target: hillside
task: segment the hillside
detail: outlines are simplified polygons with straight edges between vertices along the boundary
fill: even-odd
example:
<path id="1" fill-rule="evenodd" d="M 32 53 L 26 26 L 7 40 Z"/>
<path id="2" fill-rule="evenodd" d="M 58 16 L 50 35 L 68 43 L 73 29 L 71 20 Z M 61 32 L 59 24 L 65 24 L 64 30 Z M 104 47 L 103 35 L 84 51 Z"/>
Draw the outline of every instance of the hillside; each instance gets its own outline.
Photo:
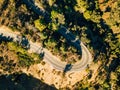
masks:
<path id="1" fill-rule="evenodd" d="M 26 87 L 23 83 L 28 83 L 28 87 L 33 83 L 29 83 L 28 82 L 30 77 L 30 81 L 37 82 L 34 87 L 31 88 L 31 90 L 54 90 L 54 89 L 67 90 L 119 90 L 120 88 L 120 28 L 120 0 L 0 0 L 0 27 L 3 26 L 7 27 L 14 32 L 19 32 L 21 36 L 25 36 L 29 40 L 35 43 L 39 43 L 43 48 L 45 48 L 51 52 L 51 54 L 55 56 L 61 60 L 61 62 L 66 62 L 72 64 L 74 64 L 81 61 L 82 55 L 81 48 L 80 46 L 80 50 L 77 46 L 78 43 L 77 40 L 80 40 L 86 47 L 90 52 L 92 56 L 93 61 L 83 71 L 71 73 L 66 73 L 59 71 L 50 68 L 49 64 L 45 64 L 44 60 L 37 54 L 33 53 L 14 42 L 8 40 L 0 34 L 0 81 L 6 80 L 3 82 L 9 84 L 10 84 L 8 88 L 1 85 L 1 81 L 0 84 L 0 90 L 5 90 L 12 87 L 16 88 L 20 87 L 24 90 L 30 90 L 30 89 Z M 71 37 L 74 38 L 72 35 L 75 36 L 75 40 L 68 40 L 72 38 L 68 37 L 66 39 L 65 35 L 61 34 L 62 30 L 61 26 L 67 28 L 67 33 L 71 33 Z M 42 72 L 36 67 L 40 65 L 42 69 L 42 67 L 48 68 L 44 72 L 45 75 L 41 76 Z M 46 79 L 51 77 L 51 81 Z M 50 76 L 47 76 L 48 73 Z M 72 78 L 71 80 L 70 75 Z"/>

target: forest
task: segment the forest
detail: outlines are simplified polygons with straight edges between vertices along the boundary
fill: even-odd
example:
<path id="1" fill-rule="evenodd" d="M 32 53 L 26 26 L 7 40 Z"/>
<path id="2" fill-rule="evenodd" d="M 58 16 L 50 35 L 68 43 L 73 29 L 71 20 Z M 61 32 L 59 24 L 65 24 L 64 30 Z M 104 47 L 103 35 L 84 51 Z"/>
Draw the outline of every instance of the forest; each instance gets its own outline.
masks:
<path id="1" fill-rule="evenodd" d="M 44 48 L 46 48 L 51 51 L 54 55 L 58 56 L 63 62 L 67 62 L 74 63 L 80 60 L 81 58 L 81 54 L 78 49 L 77 49 L 72 45 L 59 33 L 61 30 L 61 26 L 63 26 L 67 28 L 72 34 L 82 41 L 89 50 L 91 52 L 93 59 L 93 63 L 97 63 L 99 62 L 101 63 L 99 67 L 98 74 L 94 81 L 95 82 L 88 82 L 92 75 L 92 73 L 82 80 L 78 82 L 73 86 L 73 90 L 119 90 L 120 88 L 120 0 L 1 0 L 0 3 L 0 25 L 4 25 L 9 27 L 14 31 L 18 31 L 23 35 L 25 35 L 28 39 L 33 41 L 34 42 L 40 42 Z M 0 67 L 5 71 L 3 72 L 9 71 L 7 72 L 12 73 L 13 70 L 18 72 L 16 68 L 21 68 L 25 67 L 29 68 L 30 65 L 41 62 L 41 58 L 37 55 L 33 53 L 32 55 L 29 54 L 23 49 L 15 43 L 3 41 L 0 37 Z M 34 7 L 30 8 L 26 5 L 25 1 L 28 1 L 35 5 L 37 4 L 42 11 L 41 10 L 41 15 L 39 15 L 34 11 L 33 10 Z M 4 52 L 10 52 L 8 53 L 14 55 L 12 59 L 16 59 L 14 63 L 13 60 L 9 60 L 9 55 L 4 55 Z M 62 89 L 63 90 L 71 90 L 71 89 L 67 87 Z M 37 61 L 32 60 L 37 56 Z M 3 74 L 1 73 L 0 73 L 1 76 Z M 3 78 L 1 77 L 0 77 L 1 80 Z M 15 80 L 12 81 L 16 82 Z M 13 64 L 11 65 L 8 64 Z M 52 90 L 54 89 L 49 89 Z"/>

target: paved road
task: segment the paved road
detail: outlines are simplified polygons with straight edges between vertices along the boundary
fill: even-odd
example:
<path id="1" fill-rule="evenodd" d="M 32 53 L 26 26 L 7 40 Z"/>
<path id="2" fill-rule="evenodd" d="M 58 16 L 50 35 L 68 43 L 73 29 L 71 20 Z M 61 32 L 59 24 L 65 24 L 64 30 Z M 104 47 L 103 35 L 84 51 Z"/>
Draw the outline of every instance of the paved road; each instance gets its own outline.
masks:
<path id="1" fill-rule="evenodd" d="M 80 61 L 73 65 L 70 71 L 74 72 L 75 71 L 80 71 L 86 68 L 89 63 L 90 65 L 91 60 L 92 62 L 92 57 L 90 53 L 84 44 L 78 40 L 76 42 L 75 37 L 75 36 L 69 32 L 69 34 L 67 34 L 67 29 L 64 27 L 60 28 L 63 30 L 59 30 L 62 35 L 69 41 L 78 49 L 80 49 L 82 53 L 82 57 Z M 63 62 L 61 62 L 58 58 L 51 54 L 52 53 L 47 50 L 48 49 L 43 48 L 44 53 L 45 51 L 44 60 L 49 63 L 52 67 L 58 70 L 62 70 L 62 72 L 65 68 L 67 63 Z M 26 5 L 36 13 L 39 15 L 41 15 L 45 17 L 46 17 L 46 12 L 41 10 L 41 9 L 36 6 L 31 2 L 28 0 L 23 0 Z M 41 52 L 42 48 L 39 44 L 34 43 L 30 41 L 29 40 L 30 45 L 30 49 L 31 51 L 39 54 Z M 3 33 L 3 35 L 12 37 L 15 42 L 17 40 L 16 36 L 17 38 L 17 34 L 13 33 L 14 32 L 10 32 L 6 30 L 4 29 L 6 28 L 1 27 L 0 29 L 0 33 Z"/>
<path id="2" fill-rule="evenodd" d="M 92 63 L 92 55 L 91 54 L 83 43 L 78 40 L 76 40 L 75 36 L 71 33 L 68 31 L 67 33 L 67 27 L 66 29 L 63 25 L 61 29 L 60 27 L 59 33 L 60 33 L 74 46 L 78 49 L 81 50 L 82 56 L 81 60 L 79 60 L 81 61 L 73 65 L 72 69 L 69 71 L 80 71 L 86 68 L 88 64 L 90 64 L 91 61 Z M 51 20 L 49 19 L 48 19 L 50 17 L 46 17 L 47 16 L 46 13 L 48 13 L 48 12 L 44 10 L 42 11 L 43 10 L 39 8 L 33 3 L 29 1 L 31 0 L 23 0 L 23 1 L 29 8 L 32 7 L 31 9 L 37 14 L 40 15 L 44 16 L 45 18 L 47 18 L 46 20 Z M 46 61 L 50 63 L 53 67 L 59 70 L 63 70 L 65 68 L 65 64 L 63 64 L 62 62 L 58 62 L 56 59 L 58 58 L 54 59 L 51 57 L 49 58 L 48 56 L 52 56 L 49 54 L 47 55 L 47 53 L 45 54 L 46 60 Z"/>
<path id="3" fill-rule="evenodd" d="M 45 53 L 44 60 L 49 63 L 52 67 L 58 70 L 62 70 L 63 71 L 65 69 L 66 63 L 64 62 L 59 61 L 61 60 L 57 60 L 59 59 L 50 53 L 52 52 L 50 52 L 46 49 L 41 47 L 39 44 L 31 42 L 32 41 L 29 41 L 30 45 L 30 49 L 31 51 L 39 54 L 41 51 L 42 49 Z M 80 71 L 86 68 L 88 64 L 92 61 L 92 58 L 90 53 L 87 48 L 86 48 L 82 42 L 81 41 L 82 56 L 82 57 L 81 61 L 73 65 L 72 69 L 70 71 L 74 72 L 75 71 Z M 17 40 L 17 35 L 19 35 L 13 32 L 9 31 L 8 31 L 6 27 L 0 27 L 0 34 L 4 34 L 2 35 L 8 37 L 9 36 L 14 39 L 12 40 L 15 41 Z"/>
<path id="4" fill-rule="evenodd" d="M 53 64 L 51 65 L 56 69 L 60 70 L 64 70 L 64 69 L 66 65 L 66 63 L 60 62 L 59 61 L 61 60 L 57 60 L 59 59 L 50 53 L 52 52 L 50 52 L 46 49 L 41 47 L 38 43 L 34 43 L 31 41 L 29 41 L 30 47 L 30 51 L 32 52 L 36 52 L 34 53 L 40 54 L 42 50 L 45 54 L 44 56 L 44 60 L 48 62 L 49 64 Z M 18 32 L 18 34 L 9 30 L 7 27 L 3 26 L 1 26 L 0 29 L 0 35 L 13 38 L 14 43 L 15 42 L 19 39 L 16 37 L 20 34 Z"/>

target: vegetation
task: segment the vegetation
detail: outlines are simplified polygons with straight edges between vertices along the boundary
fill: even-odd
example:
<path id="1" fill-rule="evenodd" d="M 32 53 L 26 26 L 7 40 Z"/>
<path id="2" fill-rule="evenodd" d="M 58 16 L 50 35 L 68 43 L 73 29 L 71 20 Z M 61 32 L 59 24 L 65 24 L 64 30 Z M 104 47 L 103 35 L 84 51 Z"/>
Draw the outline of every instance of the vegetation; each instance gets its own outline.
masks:
<path id="1" fill-rule="evenodd" d="M 65 24 L 64 20 L 65 21 L 64 15 L 59 13 L 60 12 L 58 12 L 54 10 L 53 11 L 52 9 L 51 14 L 52 23 L 48 24 L 51 25 L 48 27 L 52 30 L 58 30 L 60 25 L 61 25 Z"/>
<path id="2" fill-rule="evenodd" d="M 24 49 L 20 46 L 19 46 L 15 43 L 11 42 L 7 43 L 8 42 L 2 42 L 2 44 L 0 46 L 1 50 L 0 48 L 1 52 L 0 55 L 1 61 L 0 59 L 1 64 L 0 62 L 1 69 L 4 69 L 5 71 L 12 72 L 12 70 L 15 70 L 16 72 L 16 68 L 24 68 L 22 67 L 26 68 L 27 66 L 27 68 L 34 64 L 41 63 L 39 62 L 43 59 L 41 58 L 40 57 L 40 56 L 36 54 L 32 53 L 31 54 L 27 52 L 28 51 Z"/>
<path id="3" fill-rule="evenodd" d="M 98 74 L 95 78 L 95 80 L 91 82 L 87 81 L 92 78 L 90 77 L 85 77 L 84 80 L 80 81 L 74 85 L 73 89 L 84 90 L 99 90 L 104 89 L 108 90 L 110 89 L 119 90 L 120 88 L 120 77 L 119 79 L 120 73 L 120 0 L 46 0 L 35 0 L 33 1 L 38 1 L 43 8 L 50 14 L 50 21 L 46 24 L 45 17 L 39 16 L 25 5 L 22 1 L 23 0 L 3 0 L 5 1 L 0 1 L 0 24 L 8 26 L 14 29 L 14 30 L 18 30 L 23 34 L 27 36 L 30 39 L 36 42 L 41 42 L 43 46 L 44 47 L 48 48 L 53 54 L 59 56 L 63 61 L 67 61 L 72 60 L 71 63 L 73 63 L 79 60 L 80 60 L 81 56 L 76 48 L 70 45 L 65 38 L 58 33 L 59 29 L 61 25 L 63 25 L 68 28 L 68 30 L 74 34 L 77 37 L 85 44 L 92 54 L 94 61 L 92 62 L 97 63 L 101 63 L 99 66 L 99 70 L 97 70 Z M 36 62 L 32 59 L 34 59 L 34 55 L 30 55 L 24 50 L 20 47 L 19 47 L 15 44 L 11 43 L 7 43 L 7 47 L 1 44 L 1 47 L 7 48 L 11 51 L 10 52 L 14 53 L 16 60 L 20 61 L 18 62 L 20 66 L 26 66 L 28 67 Z M 1 54 L 4 56 L 0 56 L 1 65 L 3 64 L 1 63 L 10 64 L 7 61 L 3 62 L 3 60 L 8 59 L 6 55 Z M 5 70 L 9 70 L 5 67 L 4 68 Z M 1 53 L 5 50 L 4 49 L 0 51 L 2 52 Z M 11 68 L 13 67 L 8 66 Z M 92 73 L 91 76 L 93 75 Z"/>
<path id="4" fill-rule="evenodd" d="M 38 20 L 40 19 L 34 21 L 35 27 L 41 31 L 41 32 L 47 27 L 44 25 L 44 21 L 42 19 Z"/>

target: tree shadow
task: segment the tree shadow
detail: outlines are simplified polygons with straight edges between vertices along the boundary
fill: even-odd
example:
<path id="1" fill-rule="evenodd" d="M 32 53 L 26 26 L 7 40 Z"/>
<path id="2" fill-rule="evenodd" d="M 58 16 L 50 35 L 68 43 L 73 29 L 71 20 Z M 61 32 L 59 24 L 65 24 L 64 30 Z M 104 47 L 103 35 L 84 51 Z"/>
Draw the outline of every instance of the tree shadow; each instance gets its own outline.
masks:
<path id="1" fill-rule="evenodd" d="M 113 59 L 108 67 L 107 74 L 106 82 L 109 82 L 111 77 L 110 74 L 111 76 L 111 72 L 115 72 L 118 76 L 116 77 L 119 77 L 119 74 L 117 73 L 116 72 L 117 67 L 120 66 L 120 58 L 119 60 L 120 57 L 116 58 L 113 58 Z M 120 81 L 120 79 L 117 80 L 118 84 L 117 85 L 120 85 L 119 83 Z"/>
<path id="2" fill-rule="evenodd" d="M 110 53 L 108 53 L 108 49 L 110 48 L 109 43 L 105 41 L 105 39 L 110 32 L 112 35 L 111 39 L 114 40 L 116 40 L 115 36 L 109 26 L 105 23 L 103 19 L 101 18 L 99 23 L 94 22 L 91 20 L 86 20 L 82 13 L 75 11 L 73 7 L 76 5 L 76 1 L 70 0 L 56 0 L 55 4 L 58 6 L 54 7 L 51 8 L 58 10 L 59 12 L 63 12 L 64 16 L 65 15 L 66 22 L 67 24 L 65 25 L 69 27 L 69 25 L 72 21 L 73 25 L 77 25 L 81 27 L 85 26 L 87 29 L 86 28 L 85 32 L 87 35 L 87 39 L 88 39 L 91 41 L 86 45 L 92 47 L 95 54 L 96 55 L 93 55 L 94 60 L 98 60 L 97 59 L 101 53 L 104 53 L 106 57 L 104 58 L 105 60 L 106 58 L 105 65 L 108 63 L 110 55 Z M 80 41 L 76 40 L 75 36 L 65 28 L 62 28 L 57 31 L 62 34 L 67 40 L 70 43 L 78 49 L 81 50 L 80 45 Z M 92 2 L 93 3 L 91 7 L 88 9 L 93 10 L 94 10 L 95 6 L 95 1 L 89 1 L 88 3 Z M 35 8 L 36 7 L 32 8 L 30 8 L 34 10 L 35 13 L 38 13 L 38 15 L 42 15 L 41 14 L 35 11 L 38 11 L 33 8 Z M 81 29 L 80 31 L 76 30 L 76 33 L 81 33 Z M 98 9 L 98 11 L 100 11 L 101 16 L 102 14 L 102 12 Z M 101 33 L 101 29 L 105 30 Z M 97 26 L 100 25 L 100 27 Z M 28 0 L 23 0 L 26 1 Z M 112 62 L 111 65 L 113 64 Z M 40 9 L 39 11 L 40 13 Z"/>
<path id="3" fill-rule="evenodd" d="M 85 32 L 87 36 L 87 40 L 88 39 L 91 41 L 85 45 L 93 48 L 94 53 L 93 57 L 93 61 L 96 62 L 96 60 L 101 60 L 101 62 L 105 62 L 103 64 L 104 67 L 102 68 L 106 67 L 110 60 L 111 52 L 111 48 L 110 43 L 114 42 L 113 41 L 117 42 L 117 39 L 115 35 L 110 27 L 111 26 L 108 26 L 102 18 L 102 17 L 101 18 L 99 21 L 99 23 L 95 22 L 94 22 L 91 20 L 86 20 L 82 13 L 76 11 L 72 8 L 76 3 L 76 1 L 72 1 L 72 3 L 68 3 L 66 5 L 65 1 L 67 0 L 61 0 L 61 2 L 58 1 L 60 0 L 57 0 L 56 3 L 57 5 L 58 3 L 58 7 L 60 10 L 58 11 L 62 10 L 63 14 L 64 13 L 67 24 L 65 25 L 69 27 L 69 24 L 72 23 L 73 25 L 77 25 L 81 27 L 85 26 L 87 29 L 86 28 Z M 111 71 L 115 71 L 116 69 L 120 64 L 119 57 L 115 58 L 112 58 L 112 62 L 109 64 L 107 72 L 108 77 L 107 80 L 109 80 L 110 75 Z M 67 34 L 62 34 L 66 32 L 64 29 L 62 33 L 62 30 L 59 30 L 59 31 L 63 36 L 67 38 Z M 67 6 L 72 10 L 70 11 L 68 10 L 64 8 L 64 9 L 62 8 L 69 4 L 69 5 Z M 95 6 L 95 2 L 93 0 L 92 3 L 93 1 L 93 5 L 90 9 L 94 10 Z M 82 33 L 81 31 L 83 30 L 78 31 L 77 29 L 75 33 L 81 34 Z M 101 16 L 104 13 L 102 12 L 98 9 L 97 11 L 99 11 Z M 100 59 L 100 58 L 99 55 L 100 57 L 103 53 L 105 55 Z M 110 39 L 108 41 L 104 40 L 106 39 Z M 120 54 L 116 55 L 119 56 L 119 55 Z M 110 35 L 111 33 L 111 37 Z"/>
<path id="4" fill-rule="evenodd" d="M 28 21 L 31 21 L 31 19 L 35 20 L 36 19 L 40 17 L 35 13 L 33 13 L 32 8 L 34 8 L 29 6 L 32 5 L 33 2 L 31 1 L 33 0 L 16 0 L 15 5 L 15 7 L 18 12 L 16 14 L 16 18 L 17 18 L 22 22 L 22 26 L 25 26 L 26 21 L 28 23 L 32 23 Z M 25 9 L 25 6 L 24 8 L 20 6 L 24 5 L 22 4 L 26 4 L 26 6 L 28 7 L 27 10 L 28 8 L 27 12 L 28 10 L 27 14 L 26 11 L 22 11 Z M 29 3 L 27 5 L 26 3 L 28 2 L 30 1 L 30 5 Z M 23 10 L 21 10 L 22 8 Z M 32 17 L 33 18 L 31 18 L 31 17 Z"/>
<path id="5" fill-rule="evenodd" d="M 71 64 L 66 64 L 66 65 L 63 72 L 65 73 L 71 70 L 73 65 Z"/>
<path id="6" fill-rule="evenodd" d="M 80 56 L 82 53 L 80 43 L 80 41 L 76 39 L 76 37 L 70 32 L 68 33 L 67 29 L 62 27 L 63 28 L 61 28 L 57 31 L 60 32 L 61 35 L 65 37 L 69 44 L 75 47 L 76 49 L 77 47 L 77 51 L 78 49 Z M 23 0 L 23 1 L 28 7 L 28 8 L 32 10 L 37 14 L 41 16 L 44 16 L 44 19 L 46 19 L 45 22 L 47 19 L 47 22 L 51 22 L 51 19 L 49 15 L 51 15 L 46 12 L 48 11 L 43 11 L 39 8 L 36 6 L 35 7 L 35 2 L 34 1 L 30 2 L 27 1 L 29 0 Z M 64 1 L 63 3 L 59 1 L 57 1 L 55 2 L 59 5 L 57 6 L 61 6 L 60 3 L 64 5 L 65 7 Z M 72 1 L 72 0 L 68 2 L 71 3 L 75 3 L 71 5 L 73 5 L 77 4 Z M 73 8 L 74 7 L 68 4 L 67 5 L 71 6 L 72 10 Z M 50 8 L 56 9 L 54 7 L 54 6 Z M 67 1 L 66 2 L 67 4 Z"/>
<path id="7" fill-rule="evenodd" d="M 4 36 L 1 32 L 0 37 L 0 42 L 1 44 L 3 40 L 5 42 L 9 42 L 13 41 L 13 37 L 12 39 L 9 35 L 8 37 Z"/>
<path id="8" fill-rule="evenodd" d="M 0 16 L 2 14 L 3 10 L 4 10 L 8 7 L 9 1 L 8 0 L 4 0 L 1 8 L 0 7 L 1 12 L 0 10 Z"/>
<path id="9" fill-rule="evenodd" d="M 114 59 L 110 62 L 112 63 L 110 64 L 108 69 L 110 73 L 111 71 L 115 72 L 116 68 L 120 65 L 119 57 L 117 58 L 112 58 Z"/>
<path id="10" fill-rule="evenodd" d="M 87 36 L 90 40 L 90 46 L 94 48 L 92 49 L 95 50 L 96 54 L 94 56 L 94 60 L 97 59 L 100 54 L 100 53 L 104 53 L 106 57 L 105 60 L 106 58 L 105 65 L 109 62 L 110 54 L 111 54 L 110 50 L 111 48 L 110 43 L 112 43 L 113 41 L 117 41 L 117 39 L 115 35 L 116 34 L 113 34 L 112 30 L 110 28 L 105 22 L 103 19 L 100 19 L 100 23 L 99 23 L 101 27 L 102 28 L 98 28 L 97 25 L 99 24 L 92 22 L 88 23 L 91 25 L 89 26 L 88 24 L 88 27 L 86 28 L 88 28 L 86 32 Z M 100 31 L 102 31 L 99 29 L 101 29 L 105 30 L 101 33 Z M 109 40 L 108 41 L 104 40 L 108 38 Z M 108 35 L 112 34 L 111 35 L 111 36 Z M 110 39 L 110 42 L 109 41 Z"/>
<path id="11" fill-rule="evenodd" d="M 81 44 L 80 40 L 76 38 L 77 37 L 73 35 L 75 34 L 73 34 L 68 30 L 66 29 L 68 28 L 66 28 L 62 26 L 61 26 L 58 31 L 67 41 L 69 44 L 73 46 L 78 50 L 80 55 L 82 55 L 81 45 L 79 44 Z"/>
<path id="12" fill-rule="evenodd" d="M 75 1 L 71 0 L 56 0 L 55 4 L 58 6 L 54 7 L 53 5 L 53 9 L 54 9 L 58 11 L 59 11 L 59 12 L 64 14 L 65 18 L 66 25 L 71 23 L 74 19 L 76 19 L 75 15 L 76 17 L 75 13 L 76 14 L 74 10 L 74 6 L 78 3 L 74 0 Z"/>
<path id="13" fill-rule="evenodd" d="M 25 49 L 30 49 L 30 44 L 28 39 L 24 36 L 23 36 L 19 38 L 18 36 L 17 40 L 18 38 L 17 42 Z"/>
<path id="14" fill-rule="evenodd" d="M 40 9 L 39 7 L 35 5 L 35 1 L 33 0 L 23 0 L 23 3 L 25 3 L 29 10 L 33 11 L 34 12 L 39 16 L 43 16 L 46 23 L 49 23 L 51 20 L 49 13 L 45 11 Z"/>
<path id="15" fill-rule="evenodd" d="M 0 90 L 58 90 L 53 86 L 51 86 L 44 83 L 38 79 L 30 75 L 28 75 L 24 73 L 12 73 L 14 74 L 6 75 L 0 75 Z"/>

